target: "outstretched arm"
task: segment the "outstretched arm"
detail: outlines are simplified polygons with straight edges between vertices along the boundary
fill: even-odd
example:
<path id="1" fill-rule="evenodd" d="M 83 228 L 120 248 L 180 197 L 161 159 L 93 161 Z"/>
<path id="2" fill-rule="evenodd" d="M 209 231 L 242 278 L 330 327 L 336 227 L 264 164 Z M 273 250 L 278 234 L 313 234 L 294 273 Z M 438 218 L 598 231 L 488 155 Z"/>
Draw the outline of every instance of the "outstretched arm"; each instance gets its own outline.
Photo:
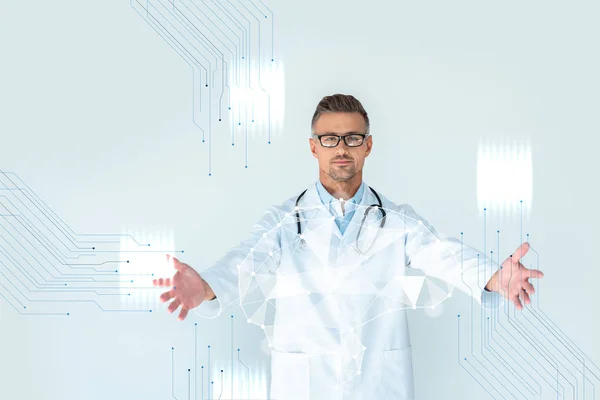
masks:
<path id="1" fill-rule="evenodd" d="M 238 282 L 239 278 L 238 266 L 250 254 L 251 250 L 261 241 L 269 241 L 269 243 L 261 243 L 261 247 L 268 247 L 272 249 L 280 248 L 281 244 L 278 235 L 271 232 L 280 221 L 280 209 L 276 207 L 270 207 L 255 225 L 249 237 L 238 245 L 229 250 L 223 257 L 212 266 L 199 274 L 191 267 L 173 257 L 173 266 L 177 272 L 172 278 L 154 280 L 155 286 L 168 287 L 172 288 L 161 295 L 160 300 L 166 302 L 173 299 L 168 308 L 169 312 L 174 313 L 181 305 L 181 310 L 178 318 L 181 320 L 185 319 L 190 309 L 195 309 L 198 315 L 205 317 L 217 317 L 229 305 L 239 300 Z M 260 262 L 259 257 L 267 257 L 266 253 L 257 253 L 253 255 L 255 262 Z"/>
<path id="2" fill-rule="evenodd" d="M 428 275 L 435 277 L 449 283 L 474 297 L 480 302 L 487 303 L 485 290 L 497 293 L 513 302 L 518 309 L 522 308 L 521 298 L 528 305 L 530 301 L 529 295 L 534 293 L 533 285 L 529 282 L 529 278 L 541 278 L 544 274 L 540 271 L 527 269 L 518 261 L 529 251 L 529 243 L 524 243 L 509 257 L 500 265 L 477 250 L 469 246 L 464 245 L 460 240 L 450 237 L 445 237 L 437 232 L 434 227 L 414 211 L 412 207 L 405 205 L 400 207 L 399 212 L 405 216 L 407 233 L 406 240 L 406 250 L 407 264 L 414 268 L 420 269 Z"/>

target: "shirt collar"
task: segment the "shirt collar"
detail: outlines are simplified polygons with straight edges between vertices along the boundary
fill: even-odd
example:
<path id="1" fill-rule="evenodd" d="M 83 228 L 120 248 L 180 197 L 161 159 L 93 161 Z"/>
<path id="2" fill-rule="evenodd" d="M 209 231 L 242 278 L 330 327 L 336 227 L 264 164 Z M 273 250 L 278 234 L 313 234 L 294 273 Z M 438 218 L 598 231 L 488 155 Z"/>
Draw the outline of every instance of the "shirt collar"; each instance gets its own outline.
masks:
<path id="1" fill-rule="evenodd" d="M 337 201 L 340 199 L 335 199 L 326 189 L 322 184 L 319 179 L 316 184 L 317 191 L 321 200 L 324 205 L 329 205 L 333 201 Z M 352 198 L 347 200 L 346 202 L 356 204 L 363 200 L 362 199 L 364 193 L 364 189 L 365 183 L 362 181 L 360 187 Z"/>

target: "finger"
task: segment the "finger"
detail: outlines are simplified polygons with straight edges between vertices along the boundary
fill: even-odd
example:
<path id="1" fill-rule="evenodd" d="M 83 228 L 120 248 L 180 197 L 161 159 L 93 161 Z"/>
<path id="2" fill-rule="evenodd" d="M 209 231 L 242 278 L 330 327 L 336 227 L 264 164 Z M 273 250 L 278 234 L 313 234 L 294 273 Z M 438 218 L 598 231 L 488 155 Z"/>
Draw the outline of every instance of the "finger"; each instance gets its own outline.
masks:
<path id="1" fill-rule="evenodd" d="M 529 282 L 528 281 L 524 281 L 523 284 L 523 289 L 530 295 L 536 294 L 535 293 L 535 289 L 533 285 Z"/>
<path id="2" fill-rule="evenodd" d="M 527 305 L 531 303 L 530 297 L 528 293 L 524 290 L 522 290 L 521 295 L 522 298 L 524 303 Z"/>
<path id="3" fill-rule="evenodd" d="M 530 248 L 530 246 L 528 242 L 524 242 L 521 246 L 519 246 L 516 250 L 511 256 L 512 261 L 515 262 L 519 262 L 521 258 L 522 258 L 526 255 Z"/>
<path id="4" fill-rule="evenodd" d="M 174 301 L 169 304 L 168 309 L 169 312 L 172 313 L 177 310 L 177 308 L 181 305 L 181 301 L 180 300 L 176 298 Z"/>
<path id="5" fill-rule="evenodd" d="M 544 276 L 543 272 L 539 270 L 530 270 L 525 268 L 523 275 L 527 277 L 527 278 L 531 278 L 536 279 L 543 278 Z"/>
<path id="6" fill-rule="evenodd" d="M 182 321 L 187 317 L 189 310 L 187 307 L 182 307 L 181 311 L 178 317 L 178 319 Z"/>
<path id="7" fill-rule="evenodd" d="M 172 290 L 165 292 L 159 297 L 160 301 L 164 303 L 171 299 L 175 297 L 175 290 Z"/>
<path id="8" fill-rule="evenodd" d="M 162 278 L 158 279 L 154 279 L 153 282 L 154 286 L 163 287 L 170 287 L 172 282 L 170 278 Z"/>
<path id="9" fill-rule="evenodd" d="M 523 306 L 520 300 L 519 295 L 517 295 L 513 297 L 512 301 L 517 309 L 520 310 L 524 309 L 523 308 Z"/>

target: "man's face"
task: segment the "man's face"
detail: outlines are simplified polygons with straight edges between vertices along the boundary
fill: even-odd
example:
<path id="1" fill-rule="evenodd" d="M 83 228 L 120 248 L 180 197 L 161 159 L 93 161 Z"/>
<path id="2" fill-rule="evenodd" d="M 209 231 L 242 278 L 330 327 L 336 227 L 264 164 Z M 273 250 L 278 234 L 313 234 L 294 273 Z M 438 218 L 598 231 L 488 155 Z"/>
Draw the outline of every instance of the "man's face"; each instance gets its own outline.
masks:
<path id="1" fill-rule="evenodd" d="M 317 137 L 313 137 L 309 139 L 311 151 L 314 157 L 318 159 L 320 169 L 334 180 L 341 182 L 348 181 L 363 169 L 365 159 L 370 153 L 372 146 L 372 137 L 368 136 L 359 147 L 351 147 L 345 144 L 344 140 L 340 140 L 337 146 L 329 148 L 322 146 Z M 366 133 L 366 125 L 364 119 L 360 113 L 337 112 L 335 113 L 323 113 L 316 122 L 314 128 L 315 135 L 332 134 L 343 136 L 354 133 Z"/>

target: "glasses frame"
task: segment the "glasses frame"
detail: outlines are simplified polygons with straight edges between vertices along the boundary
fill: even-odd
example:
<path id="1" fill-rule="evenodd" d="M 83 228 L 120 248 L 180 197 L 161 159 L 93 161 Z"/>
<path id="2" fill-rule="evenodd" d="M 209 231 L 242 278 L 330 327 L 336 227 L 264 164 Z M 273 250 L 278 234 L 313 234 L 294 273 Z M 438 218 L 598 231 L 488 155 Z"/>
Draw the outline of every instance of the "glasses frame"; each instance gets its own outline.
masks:
<path id="1" fill-rule="evenodd" d="M 362 146 L 365 142 L 365 140 L 370 134 L 368 133 L 350 132 L 344 135 L 339 135 L 331 133 L 327 133 L 319 135 L 313 133 L 313 137 L 317 138 L 322 147 L 329 148 L 334 148 L 338 146 L 341 140 L 343 140 L 346 146 L 353 148 Z M 331 137 L 337 137 L 338 139 L 337 143 L 333 146 L 327 146 L 323 145 L 321 138 L 326 136 Z M 349 136 L 362 136 L 362 141 L 360 145 L 352 146 L 354 145 L 349 145 L 346 139 Z"/>

